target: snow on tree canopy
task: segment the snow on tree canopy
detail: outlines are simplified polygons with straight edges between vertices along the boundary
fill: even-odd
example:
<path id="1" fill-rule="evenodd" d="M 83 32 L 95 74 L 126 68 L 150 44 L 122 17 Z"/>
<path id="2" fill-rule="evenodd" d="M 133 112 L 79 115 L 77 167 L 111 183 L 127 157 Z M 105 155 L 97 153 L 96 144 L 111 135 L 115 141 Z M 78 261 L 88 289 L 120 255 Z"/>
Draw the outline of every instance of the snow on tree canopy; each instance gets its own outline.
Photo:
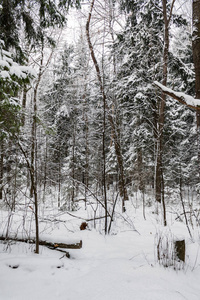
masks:
<path id="1" fill-rule="evenodd" d="M 11 57 L 11 53 L 2 49 L 3 43 L 4 42 L 0 41 L 0 80 L 11 80 L 11 77 L 15 76 L 16 78 L 24 80 L 22 79 L 32 78 L 36 76 L 36 72 L 30 67 L 26 66 L 20 66 L 18 63 L 14 62 L 12 58 Z"/>
<path id="2" fill-rule="evenodd" d="M 8 71 L 1 71 L 0 74 L 0 78 L 5 79 L 10 79 L 10 76 Z"/>
<path id="3" fill-rule="evenodd" d="M 58 110 L 58 111 L 56 115 L 56 116 L 60 116 L 61 115 L 69 117 L 70 113 L 69 115 L 69 110 L 65 104 L 63 104 Z"/>

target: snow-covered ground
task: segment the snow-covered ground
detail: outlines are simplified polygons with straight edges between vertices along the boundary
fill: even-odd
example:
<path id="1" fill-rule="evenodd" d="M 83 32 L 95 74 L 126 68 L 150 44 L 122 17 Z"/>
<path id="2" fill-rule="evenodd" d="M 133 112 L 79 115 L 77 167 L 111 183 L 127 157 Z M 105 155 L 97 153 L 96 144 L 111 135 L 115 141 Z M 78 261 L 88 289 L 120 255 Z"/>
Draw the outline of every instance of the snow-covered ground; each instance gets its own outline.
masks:
<path id="1" fill-rule="evenodd" d="M 79 227 L 82 221 L 64 213 L 57 213 L 56 218 L 67 222 L 57 222 L 51 223 L 47 220 L 40 223 L 41 238 L 56 242 L 69 242 L 83 240 L 83 249 L 69 249 L 71 259 L 64 257 L 62 253 L 40 246 L 40 255 L 34 254 L 34 245 L 19 243 L 5 244 L 0 242 L 0 300 L 33 300 L 78 300 L 143 300 L 163 300 L 167 299 L 180 300 L 184 299 L 191 300 L 200 300 L 200 261 L 198 228 L 193 231 L 194 241 L 190 239 L 186 226 L 183 222 L 174 222 L 168 213 L 168 222 L 170 226 L 166 229 L 161 226 L 157 215 L 153 213 L 152 207 L 146 209 L 146 220 L 144 220 L 141 208 L 135 209 L 131 204 L 127 203 L 127 211 L 124 215 L 120 214 L 113 225 L 112 234 L 106 236 L 94 229 L 91 222 L 88 230 L 80 231 Z M 157 242 L 160 236 L 170 241 L 179 236 L 186 238 L 186 262 L 184 266 L 179 264 L 175 271 L 173 267 L 165 268 L 157 262 Z M 30 228 L 30 223 L 23 222 L 23 216 L 18 213 L 16 217 L 11 215 L 10 234 L 16 230 L 24 237 L 26 226 Z M 1 230 L 5 235 L 7 215 L 6 210 L 0 210 Z M 74 215 L 91 217 L 91 212 L 85 211 L 84 206 L 74 213 Z M 31 216 L 28 212 L 26 216 L 27 220 L 31 220 Z M 51 217 L 50 212 L 46 209 L 45 214 Z M 99 228 L 103 226 L 103 220 Z"/>

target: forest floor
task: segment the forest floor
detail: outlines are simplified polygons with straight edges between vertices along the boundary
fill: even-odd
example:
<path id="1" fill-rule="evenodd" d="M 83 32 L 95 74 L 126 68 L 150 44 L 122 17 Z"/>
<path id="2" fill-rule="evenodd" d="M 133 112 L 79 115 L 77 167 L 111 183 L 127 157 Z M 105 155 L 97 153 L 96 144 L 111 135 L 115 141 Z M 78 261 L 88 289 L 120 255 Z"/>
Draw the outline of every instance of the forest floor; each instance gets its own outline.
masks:
<path id="1" fill-rule="evenodd" d="M 154 213 L 154 207 L 146 207 L 146 220 L 144 220 L 141 206 L 137 208 L 130 202 L 126 202 L 127 210 L 124 214 L 118 212 L 117 217 L 113 223 L 112 234 L 105 236 L 101 231 L 104 225 L 102 219 L 93 228 L 93 222 L 89 222 L 89 229 L 82 231 L 78 228 L 83 220 L 75 218 L 63 211 L 53 210 L 47 206 L 40 210 L 40 238 L 48 241 L 69 243 L 82 241 L 84 246 L 80 249 L 69 249 L 71 259 L 67 258 L 60 252 L 40 246 L 40 255 L 34 254 L 34 245 L 16 242 L 8 243 L 0 242 L 0 300 L 56 300 L 134 300 L 166 300 L 180 300 L 184 299 L 191 300 L 200 300 L 200 253 L 199 249 L 200 241 L 198 227 L 191 228 L 193 239 L 189 236 L 187 228 L 183 222 L 175 221 L 176 213 L 168 205 L 168 226 L 164 228 L 161 224 L 160 216 Z M 0 234 L 5 234 L 8 227 L 8 220 L 10 216 L 9 235 L 13 236 L 17 232 L 19 236 L 23 237 L 34 231 L 33 216 L 28 205 L 26 213 L 22 210 L 10 215 L 4 207 L 0 211 Z M 176 262 L 170 267 L 170 257 L 173 247 L 173 239 L 185 239 L 186 245 L 186 263 Z M 79 203 L 79 209 L 71 214 L 84 218 L 89 218 L 93 215 L 91 208 L 84 210 L 84 204 Z M 168 264 L 167 268 L 157 261 L 157 246 L 160 239 L 160 253 L 163 258 L 163 264 Z"/>

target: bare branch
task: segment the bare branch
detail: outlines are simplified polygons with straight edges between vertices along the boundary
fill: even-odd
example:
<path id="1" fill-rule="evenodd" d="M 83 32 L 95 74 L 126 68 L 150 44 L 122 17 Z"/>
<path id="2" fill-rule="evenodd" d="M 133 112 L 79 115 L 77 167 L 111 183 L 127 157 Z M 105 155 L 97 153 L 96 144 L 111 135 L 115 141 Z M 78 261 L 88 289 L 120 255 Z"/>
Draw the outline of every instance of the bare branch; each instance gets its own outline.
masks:
<path id="1" fill-rule="evenodd" d="M 172 15 L 174 5 L 176 0 L 173 0 L 172 4 L 171 5 L 170 12 L 168 20 L 168 25 L 169 25 Z"/>

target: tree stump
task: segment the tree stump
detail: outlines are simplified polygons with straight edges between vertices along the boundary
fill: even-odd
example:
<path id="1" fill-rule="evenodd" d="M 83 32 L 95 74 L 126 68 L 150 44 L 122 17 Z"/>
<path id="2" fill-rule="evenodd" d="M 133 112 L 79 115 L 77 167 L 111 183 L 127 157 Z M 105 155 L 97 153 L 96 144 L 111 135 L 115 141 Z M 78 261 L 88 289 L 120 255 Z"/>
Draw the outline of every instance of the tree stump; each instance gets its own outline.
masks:
<path id="1" fill-rule="evenodd" d="M 88 224 L 87 222 L 83 222 L 80 226 L 80 230 L 85 230 L 87 228 Z"/>
<path id="2" fill-rule="evenodd" d="M 185 262 L 185 240 L 178 240 L 174 242 L 175 257 L 179 260 Z"/>

